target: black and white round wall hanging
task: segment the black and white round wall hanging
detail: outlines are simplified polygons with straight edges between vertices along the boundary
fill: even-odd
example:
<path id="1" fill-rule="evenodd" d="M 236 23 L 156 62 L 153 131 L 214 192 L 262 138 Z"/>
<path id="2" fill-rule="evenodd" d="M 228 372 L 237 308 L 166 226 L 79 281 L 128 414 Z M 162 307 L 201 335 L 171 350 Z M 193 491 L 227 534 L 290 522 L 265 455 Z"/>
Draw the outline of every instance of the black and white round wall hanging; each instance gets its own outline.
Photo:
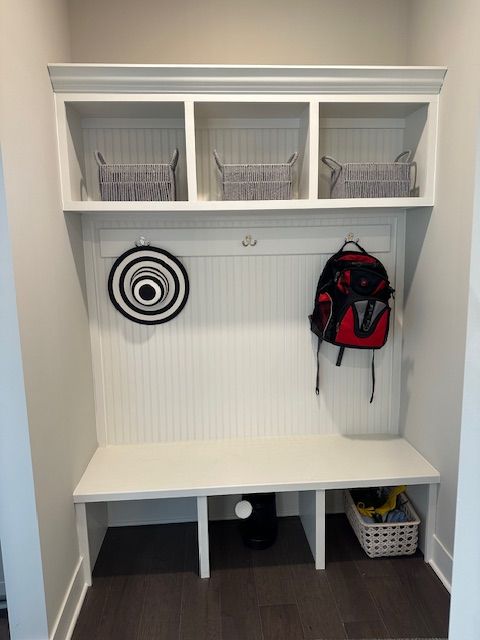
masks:
<path id="1" fill-rule="evenodd" d="M 171 320 L 180 313 L 187 301 L 189 293 L 189 282 L 187 273 L 181 262 L 174 256 L 166 251 L 159 248 L 148 246 L 140 246 L 123 253 L 115 262 L 110 272 L 108 282 L 108 290 L 111 301 L 117 310 L 130 320 L 142 324 L 160 324 Z"/>

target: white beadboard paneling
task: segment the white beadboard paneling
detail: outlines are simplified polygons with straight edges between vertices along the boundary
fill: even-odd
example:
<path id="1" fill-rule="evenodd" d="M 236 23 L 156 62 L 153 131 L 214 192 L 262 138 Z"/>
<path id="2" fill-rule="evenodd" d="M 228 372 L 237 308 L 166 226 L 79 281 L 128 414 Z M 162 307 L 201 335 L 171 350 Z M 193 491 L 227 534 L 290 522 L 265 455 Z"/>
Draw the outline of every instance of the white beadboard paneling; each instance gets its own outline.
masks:
<path id="1" fill-rule="evenodd" d="M 368 351 L 346 350 L 343 367 L 334 367 L 338 349 L 324 343 L 321 350 L 321 395 L 315 396 L 316 340 L 310 331 L 307 316 L 311 313 L 317 279 L 330 252 L 318 254 L 183 257 L 191 285 L 189 300 L 183 312 L 172 322 L 155 326 L 138 325 L 130 322 L 115 310 L 108 297 L 106 283 L 115 257 L 100 257 L 100 230 L 130 229 L 134 238 L 141 230 L 159 228 L 168 223 L 130 216 L 125 219 L 110 220 L 98 217 L 87 220 L 86 253 L 95 265 L 87 272 L 97 389 L 99 441 L 108 444 L 306 434 L 396 432 L 397 424 L 392 411 L 392 395 L 399 392 L 391 387 L 399 357 L 394 361 L 394 346 L 400 338 L 401 325 L 396 314 L 388 344 L 376 354 L 377 388 L 374 404 L 370 405 L 370 356 Z M 398 248 L 395 241 L 396 216 L 348 217 L 282 220 L 282 227 L 315 227 L 325 229 L 326 236 L 332 228 L 338 229 L 338 245 L 352 228 L 361 239 L 368 236 L 370 227 L 386 227 L 390 234 L 389 249 L 380 254 L 394 284 Z M 266 235 L 270 224 L 272 239 L 277 231 L 272 220 L 257 220 L 249 229 L 261 228 Z M 215 225 L 207 221 L 196 224 L 196 230 Z M 241 217 L 230 225 L 242 229 Z"/>
<path id="2" fill-rule="evenodd" d="M 89 199 L 94 200 L 100 200 L 98 180 L 98 170 L 93 151 L 100 150 L 108 163 L 162 163 L 169 162 L 175 148 L 179 148 L 179 158 L 176 171 L 177 200 L 187 200 L 185 133 L 183 122 L 174 120 L 151 119 L 147 121 L 139 119 L 91 119 L 87 118 L 82 120 L 82 132 L 86 187 Z"/>

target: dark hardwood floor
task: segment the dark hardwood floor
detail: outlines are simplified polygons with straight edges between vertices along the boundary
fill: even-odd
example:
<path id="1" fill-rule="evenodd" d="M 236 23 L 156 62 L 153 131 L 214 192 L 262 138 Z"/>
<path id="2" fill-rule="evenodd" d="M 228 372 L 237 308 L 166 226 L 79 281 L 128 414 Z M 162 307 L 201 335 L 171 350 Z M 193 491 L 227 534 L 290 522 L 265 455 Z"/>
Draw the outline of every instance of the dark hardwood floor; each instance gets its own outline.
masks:
<path id="1" fill-rule="evenodd" d="M 0 612 L 0 640 L 9 640 L 10 636 L 9 634 L 8 617 L 6 609 L 1 609 Z"/>
<path id="2" fill-rule="evenodd" d="M 266 551 L 251 551 L 244 546 L 239 536 L 236 522 L 210 522 L 211 552 L 211 579 L 202 581 L 197 574 L 196 525 L 187 524 L 109 529 L 95 569 L 93 586 L 89 588 L 72 640 L 301 640 L 382 638 L 447 637 L 449 602 L 448 593 L 420 555 L 407 558 L 371 560 L 363 553 L 343 514 L 327 517 L 327 569 L 323 573 L 315 570 L 299 518 L 281 518 L 278 541 Z"/>

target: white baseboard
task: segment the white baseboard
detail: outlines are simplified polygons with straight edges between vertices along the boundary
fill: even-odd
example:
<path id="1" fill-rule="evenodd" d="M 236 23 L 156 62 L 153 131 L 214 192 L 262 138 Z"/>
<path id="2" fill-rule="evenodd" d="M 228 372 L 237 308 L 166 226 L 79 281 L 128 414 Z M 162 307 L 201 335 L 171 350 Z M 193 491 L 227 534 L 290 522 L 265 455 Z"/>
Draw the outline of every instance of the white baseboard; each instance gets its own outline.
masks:
<path id="1" fill-rule="evenodd" d="M 435 534 L 434 536 L 433 553 L 433 557 L 430 563 L 430 565 L 437 575 L 447 590 L 451 593 L 451 588 L 453 565 L 453 556 L 438 538 Z"/>
<path id="2" fill-rule="evenodd" d="M 80 558 L 68 587 L 58 615 L 50 635 L 50 640 L 70 640 L 73 634 L 74 628 L 80 612 L 87 590 L 87 586 L 84 581 L 83 562 L 83 558 Z"/>

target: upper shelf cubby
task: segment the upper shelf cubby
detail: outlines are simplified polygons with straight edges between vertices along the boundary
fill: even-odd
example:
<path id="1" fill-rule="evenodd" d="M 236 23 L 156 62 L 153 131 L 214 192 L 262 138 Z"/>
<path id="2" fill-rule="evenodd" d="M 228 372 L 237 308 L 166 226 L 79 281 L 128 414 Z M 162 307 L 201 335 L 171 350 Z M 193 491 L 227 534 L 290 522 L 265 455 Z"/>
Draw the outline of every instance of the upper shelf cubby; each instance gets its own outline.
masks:
<path id="1" fill-rule="evenodd" d="M 96 155 L 99 151 L 106 163 L 118 165 L 162 163 L 169 163 L 178 148 L 178 161 L 175 172 L 176 181 L 176 200 L 188 201 L 186 165 L 185 118 L 183 102 L 163 101 L 98 101 L 71 100 L 64 103 L 59 117 L 64 133 L 64 159 L 61 164 L 65 196 L 75 202 L 102 201 L 99 183 L 99 173 Z"/>
<path id="2" fill-rule="evenodd" d="M 414 102 L 339 102 L 319 103 L 319 151 L 318 196 L 321 200 L 336 197 L 341 189 L 332 190 L 338 175 L 337 170 L 349 163 L 371 163 L 392 164 L 397 158 L 410 164 L 408 172 L 410 176 L 409 195 L 413 198 L 426 198 L 433 199 L 433 169 L 435 161 L 435 140 L 436 114 L 429 118 L 430 103 Z M 336 170 L 332 176 L 331 168 Z M 431 106 L 432 112 L 436 105 Z"/>
<path id="3" fill-rule="evenodd" d="M 200 102 L 195 104 L 195 134 L 198 199 L 210 201 L 224 200 L 221 176 L 213 155 L 215 150 L 222 164 L 273 164 L 286 163 L 295 153 L 299 156 L 292 165 L 292 199 L 309 199 L 309 166 L 308 157 L 309 135 L 309 103 L 292 102 L 216 102 Z"/>
<path id="4" fill-rule="evenodd" d="M 375 67 L 135 65 L 49 65 L 55 95 L 63 204 L 65 211 L 94 212 L 206 212 L 389 208 L 412 208 L 434 205 L 438 99 L 446 69 L 434 67 Z M 414 162 L 411 190 L 390 198 L 375 188 L 366 198 L 331 192 L 330 172 L 321 159 L 330 156 L 342 166 L 349 163 L 390 163 L 403 151 L 411 150 Z M 168 164 L 175 149 L 180 153 L 175 173 L 175 201 L 143 198 L 114 197 L 100 183 L 97 150 L 112 167 L 113 183 L 124 169 L 115 165 Z M 215 149 L 221 164 L 283 164 L 298 153 L 291 175 L 291 184 L 268 200 L 246 200 L 232 188 L 227 198 L 213 155 Z"/>

